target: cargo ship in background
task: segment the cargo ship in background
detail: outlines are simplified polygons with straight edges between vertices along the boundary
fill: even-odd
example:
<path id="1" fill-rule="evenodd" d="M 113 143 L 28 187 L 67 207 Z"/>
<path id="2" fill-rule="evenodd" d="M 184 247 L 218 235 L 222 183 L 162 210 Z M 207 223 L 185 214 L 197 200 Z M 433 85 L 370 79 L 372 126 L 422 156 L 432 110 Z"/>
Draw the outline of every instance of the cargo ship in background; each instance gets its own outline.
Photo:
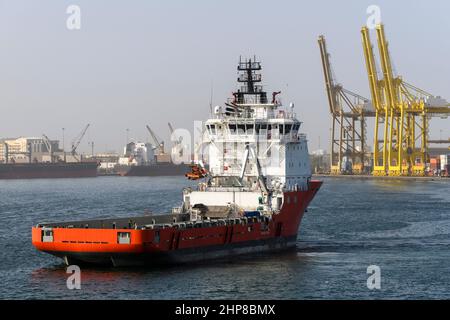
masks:
<path id="1" fill-rule="evenodd" d="M 196 261 L 245 254 L 276 251 L 296 246 L 297 237 L 302 218 L 308 206 L 320 188 L 323 181 L 312 180 L 306 136 L 300 132 L 301 123 L 295 116 L 293 103 L 286 109 L 277 98 L 278 92 L 273 92 L 270 102 L 261 84 L 261 64 L 254 59 L 239 60 L 238 69 L 240 87 L 224 105 L 215 107 L 210 119 L 205 122 L 201 150 L 207 150 L 209 170 L 205 169 L 201 160 L 197 162 L 188 178 L 200 181 L 195 188 L 184 188 L 181 206 L 173 208 L 170 213 L 91 220 L 47 223 L 40 223 L 32 228 L 32 244 L 39 250 L 61 258 L 68 264 L 87 264 L 117 266 L 153 265 L 161 263 L 174 263 Z"/>
<path id="2" fill-rule="evenodd" d="M 4 164 L 0 164 L 0 179 L 26 179 L 49 178 L 70 178 L 93 177 L 97 177 L 97 171 L 98 163 L 95 161 L 84 161 L 82 162 L 78 162 L 68 163 L 64 162 L 48 163 L 26 163 Z"/>
<path id="3" fill-rule="evenodd" d="M 153 130 L 147 125 L 146 127 L 149 132 L 154 144 L 141 142 L 130 142 L 125 146 L 123 156 L 118 159 L 118 163 L 114 165 L 112 171 L 121 176 L 183 176 L 190 170 L 190 166 L 181 161 L 177 164 L 173 163 L 173 159 L 181 159 L 183 150 L 180 140 L 175 141 L 170 153 L 166 153 L 164 141 L 157 137 Z M 169 127 L 172 135 L 174 130 L 169 122 Z"/>
<path id="4" fill-rule="evenodd" d="M 77 155 L 76 150 L 80 143 L 89 126 L 88 124 L 79 136 L 73 141 L 70 153 L 66 154 L 64 150 L 60 149 L 58 140 L 50 140 L 45 134 L 40 137 L 24 137 L 0 140 L 0 179 L 24 179 L 47 178 L 69 178 L 96 177 L 99 164 L 96 160 L 84 159 L 82 155 Z"/>

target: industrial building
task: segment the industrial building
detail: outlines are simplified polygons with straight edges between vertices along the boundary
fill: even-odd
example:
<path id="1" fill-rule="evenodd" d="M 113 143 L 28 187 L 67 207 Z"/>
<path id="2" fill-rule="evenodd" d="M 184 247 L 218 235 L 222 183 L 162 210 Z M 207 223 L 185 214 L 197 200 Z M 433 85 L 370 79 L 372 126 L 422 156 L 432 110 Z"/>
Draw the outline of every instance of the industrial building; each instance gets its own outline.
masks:
<path id="1" fill-rule="evenodd" d="M 56 159 L 63 158 L 63 151 L 59 146 L 59 140 L 50 140 L 44 136 L 42 137 L 28 137 L 10 138 L 0 139 L 0 163 L 18 163 L 41 162 L 51 162 Z"/>

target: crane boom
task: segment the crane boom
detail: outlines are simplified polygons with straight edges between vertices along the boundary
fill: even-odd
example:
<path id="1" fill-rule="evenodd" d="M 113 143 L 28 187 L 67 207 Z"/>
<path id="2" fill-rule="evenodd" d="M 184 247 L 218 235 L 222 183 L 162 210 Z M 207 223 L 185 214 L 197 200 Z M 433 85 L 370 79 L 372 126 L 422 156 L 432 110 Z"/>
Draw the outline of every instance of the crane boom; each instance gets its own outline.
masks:
<path id="1" fill-rule="evenodd" d="M 90 125 L 91 124 L 87 124 L 77 137 L 72 141 L 71 153 L 74 157 L 77 153 L 76 152 L 76 150 L 81 142 L 87 131 Z"/>
<path id="2" fill-rule="evenodd" d="M 46 146 L 47 149 L 50 156 L 51 162 L 53 162 L 53 151 L 51 143 L 49 138 L 44 134 L 41 136 L 43 137 L 43 141 Z"/>
<path id="3" fill-rule="evenodd" d="M 325 82 L 328 99 L 331 114 L 335 114 L 339 112 L 338 93 L 337 93 L 331 70 L 331 65 L 329 59 L 329 54 L 327 50 L 326 45 L 325 37 L 321 34 L 318 39 L 319 47 L 320 48 L 322 64 Z"/>
<path id="4" fill-rule="evenodd" d="M 383 111 L 381 96 L 381 91 L 379 85 L 379 81 L 377 73 L 375 59 L 372 45 L 370 39 L 369 32 L 368 28 L 364 26 L 361 31 L 362 35 L 363 49 L 365 58 L 368 77 L 370 90 L 371 92 L 372 100 L 375 110 L 379 111 Z"/>
<path id="5" fill-rule="evenodd" d="M 377 37 L 380 57 L 386 90 L 387 104 L 389 109 L 397 109 L 399 106 L 398 96 L 395 84 L 395 80 L 393 74 L 391 60 L 389 53 L 388 46 L 386 39 L 384 30 L 384 26 L 381 24 L 376 26 Z"/>
<path id="6" fill-rule="evenodd" d="M 151 136 L 154 141 L 156 147 L 157 146 L 159 150 L 160 155 L 161 154 L 164 154 L 164 142 L 162 141 L 160 142 L 156 135 L 153 131 L 149 126 L 150 125 L 146 125 L 146 127 L 149 132 Z"/>
<path id="7" fill-rule="evenodd" d="M 150 125 L 146 125 L 146 127 L 149 132 L 151 136 L 154 141 L 155 145 L 158 146 L 160 145 L 160 143 L 157 137 L 156 136 L 156 135 L 149 126 Z"/>
<path id="8" fill-rule="evenodd" d="M 171 134 L 173 134 L 174 130 L 170 122 L 168 122 L 169 129 Z"/>

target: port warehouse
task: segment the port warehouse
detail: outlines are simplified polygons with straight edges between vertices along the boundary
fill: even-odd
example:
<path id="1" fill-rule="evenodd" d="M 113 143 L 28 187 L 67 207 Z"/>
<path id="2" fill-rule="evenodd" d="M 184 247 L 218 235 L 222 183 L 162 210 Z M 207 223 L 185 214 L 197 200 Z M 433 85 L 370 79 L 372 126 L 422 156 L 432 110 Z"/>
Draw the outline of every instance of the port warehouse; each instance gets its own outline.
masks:
<path id="1" fill-rule="evenodd" d="M 0 163 L 14 162 L 18 163 L 39 162 L 50 162 L 50 149 L 54 150 L 53 151 L 55 156 L 63 156 L 63 151 L 59 146 L 59 140 L 49 140 L 47 144 L 44 138 L 38 137 L 20 137 L 18 138 L 8 138 L 0 139 Z M 50 148 L 48 144 L 50 142 Z"/>

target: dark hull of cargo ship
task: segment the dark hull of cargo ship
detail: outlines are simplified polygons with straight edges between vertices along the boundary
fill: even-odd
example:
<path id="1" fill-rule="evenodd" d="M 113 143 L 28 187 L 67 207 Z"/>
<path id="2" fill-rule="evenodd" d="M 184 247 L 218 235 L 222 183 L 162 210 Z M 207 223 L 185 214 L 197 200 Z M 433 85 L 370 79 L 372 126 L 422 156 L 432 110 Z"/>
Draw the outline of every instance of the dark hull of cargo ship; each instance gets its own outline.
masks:
<path id="1" fill-rule="evenodd" d="M 78 163 L 26 163 L 4 164 L 0 164 L 0 179 L 27 179 L 50 178 L 70 178 L 93 177 L 97 177 L 97 169 L 98 165 L 97 162 L 80 162 Z"/>
<path id="2" fill-rule="evenodd" d="M 123 165 L 117 166 L 115 171 L 122 176 L 182 176 L 190 171 L 190 167 L 185 164 L 176 165 L 171 163 L 158 163 L 158 164 L 135 166 L 129 166 Z"/>

